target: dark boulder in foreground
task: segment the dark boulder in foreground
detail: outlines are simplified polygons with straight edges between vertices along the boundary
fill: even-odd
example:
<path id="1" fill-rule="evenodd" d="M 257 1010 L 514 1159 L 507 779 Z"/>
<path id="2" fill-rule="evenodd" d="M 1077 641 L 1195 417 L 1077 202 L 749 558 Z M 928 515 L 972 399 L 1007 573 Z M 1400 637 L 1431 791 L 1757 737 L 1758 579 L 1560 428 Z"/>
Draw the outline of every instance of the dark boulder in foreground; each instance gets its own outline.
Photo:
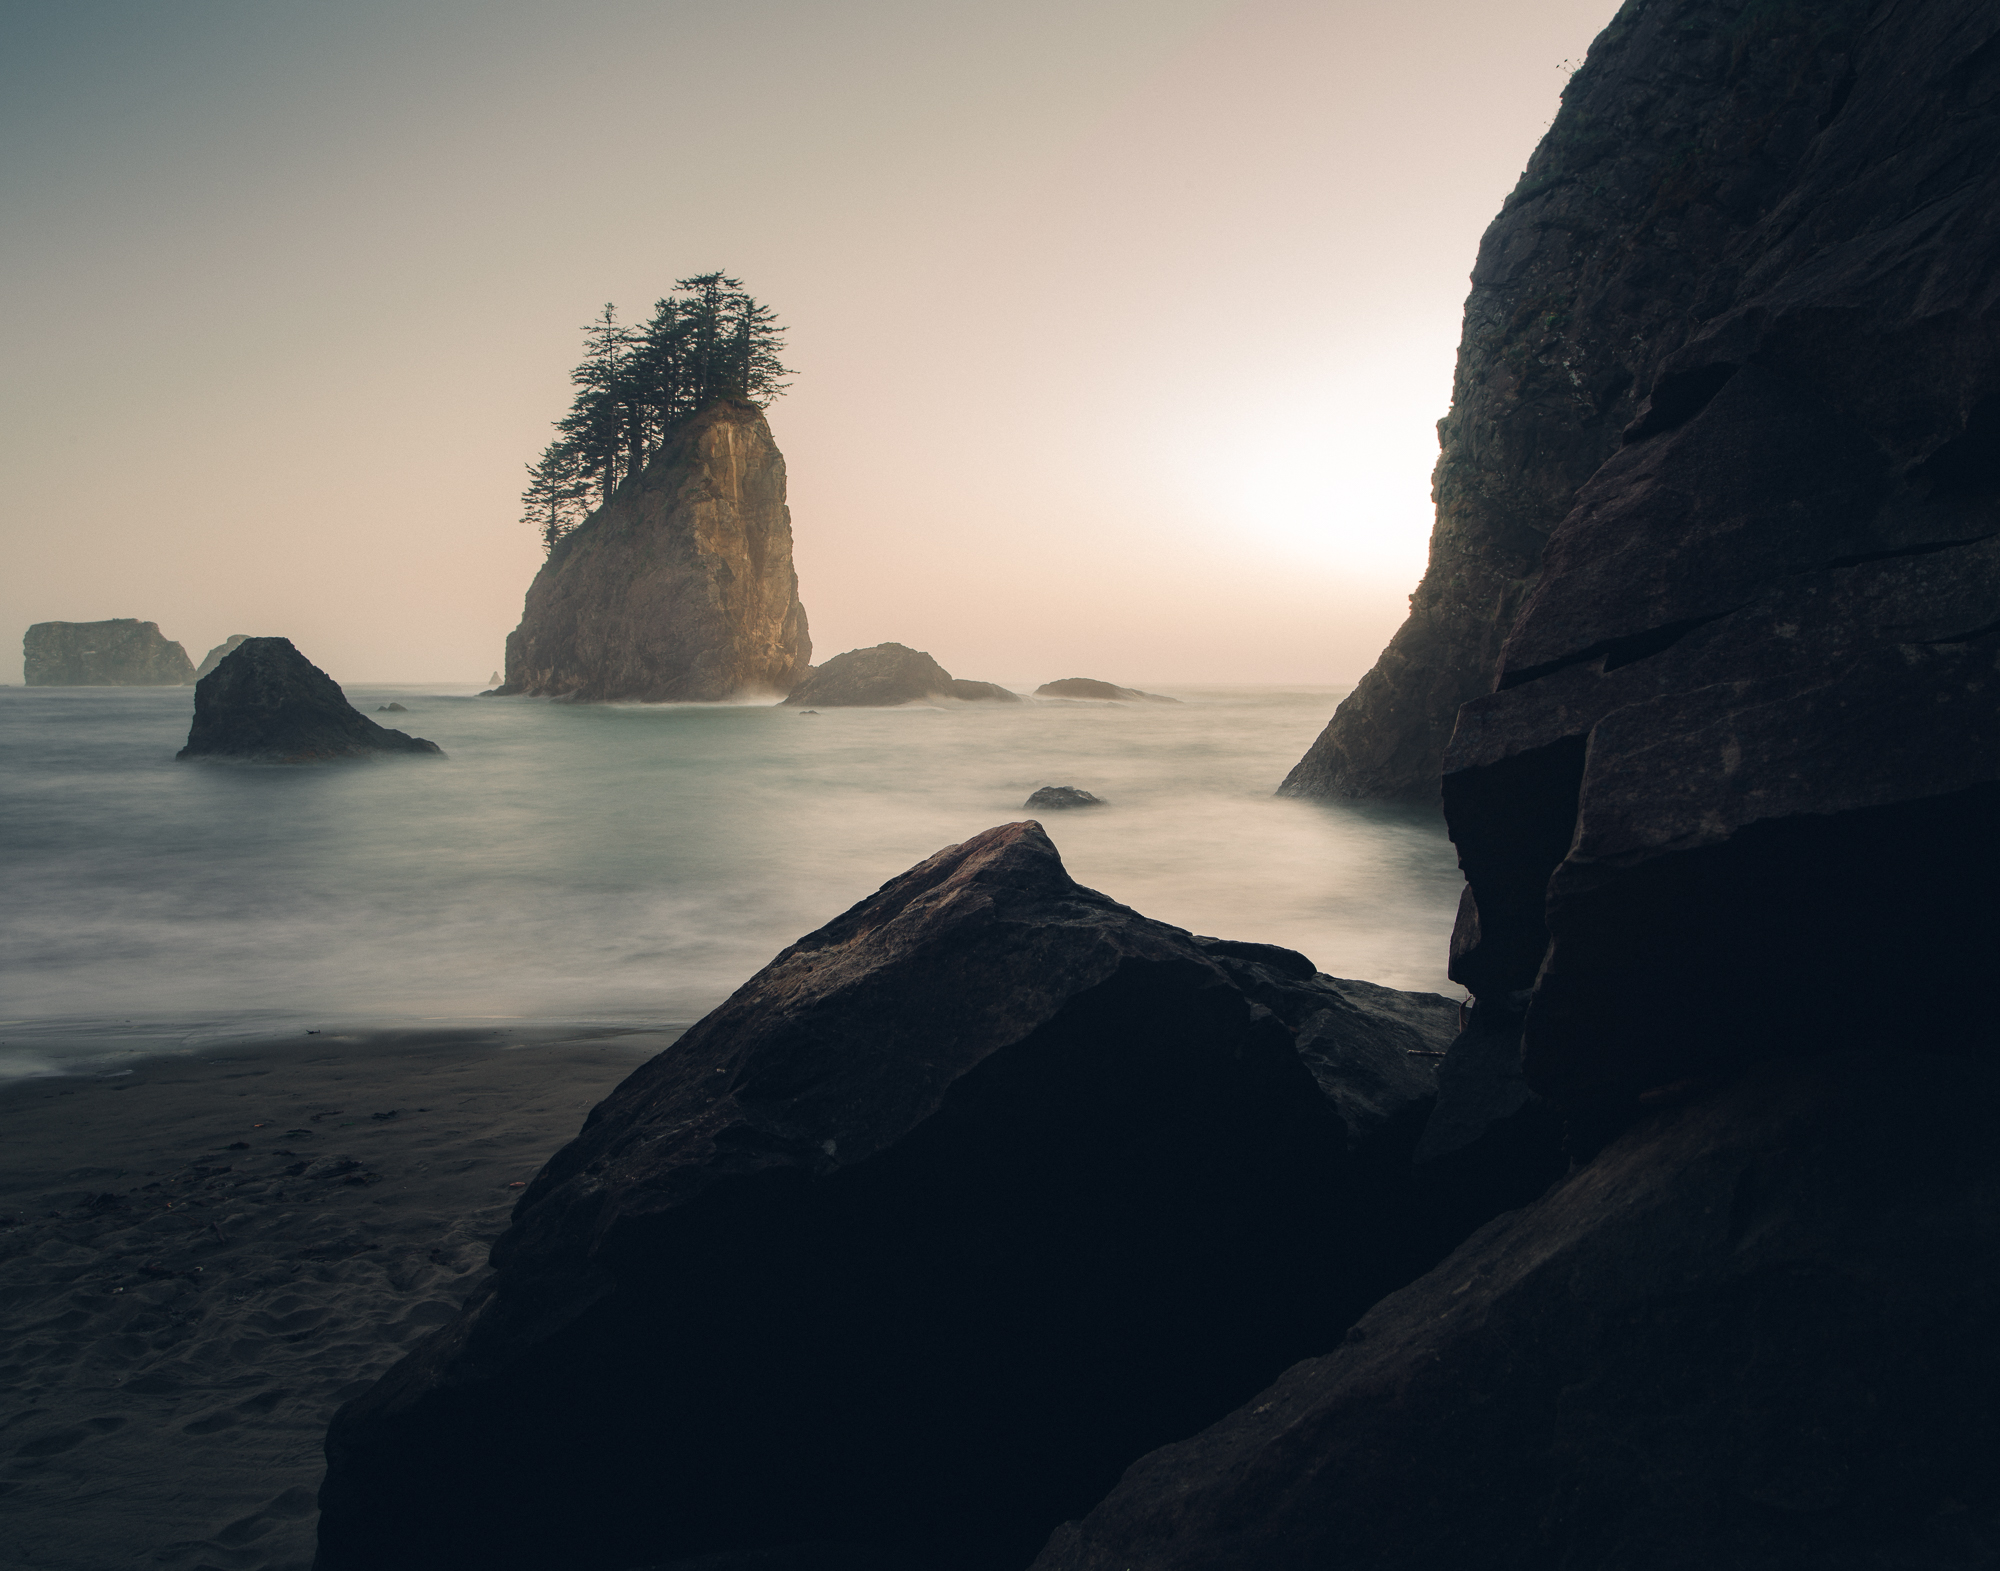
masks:
<path id="1" fill-rule="evenodd" d="M 1101 798 L 1087 791 L 1072 786 L 1047 786 L 1034 790 L 1023 806 L 1029 809 L 1069 809 L 1106 805 Z"/>
<path id="2" fill-rule="evenodd" d="M 1088 700 L 1175 703 L 1180 701 L 1170 697 L 1128 688 L 1096 679 L 1082 678 L 1066 678 L 1042 684 L 1035 691 L 1037 696 Z"/>
<path id="3" fill-rule="evenodd" d="M 198 681 L 211 673 L 222 659 L 246 642 L 251 635 L 232 634 L 222 643 L 212 648 L 204 657 L 194 674 L 194 679 Z"/>
<path id="4" fill-rule="evenodd" d="M 183 686 L 195 680 L 195 671 L 180 643 L 164 638 L 157 623 L 130 618 L 116 618 L 94 622 L 46 622 L 30 625 L 23 640 L 25 686 Z"/>
<path id="5" fill-rule="evenodd" d="M 1540 1202 L 1494 1221 L 1432 1272 L 1369 1311 L 1336 1352 L 1302 1363 L 1224 1422 L 1144 1459 L 1090 1515 L 1054 1535 L 1036 1571 L 1322 1571 L 1534 1571 L 1546 1567 L 1973 1571 L 1993 1564 L 2000 1532 L 2000 1342 L 1991 1332 L 2000 1281 L 2000 1148 L 1989 1132 L 2000 1067 L 1987 1060 L 1926 1054 L 1885 1075 L 1880 1060 L 1854 1056 L 1775 1063 L 1632 1129 Z"/>
<path id="6" fill-rule="evenodd" d="M 494 1253 L 495 1277 L 466 1310 L 337 1416 L 329 1436 L 318 1571 L 619 1571 L 642 1565 L 913 1567 L 1019 1571 L 1058 1522 L 1087 1508 L 1137 1455 L 1220 1416 L 1301 1356 L 1330 1347 L 1365 1305 L 1414 1272 L 1394 1251 L 1379 1174 L 1406 1162 L 1430 1097 L 1430 1064 L 1453 1026 L 1449 1001 L 1325 978 L 1292 950 L 1190 936 L 1073 883 L 1039 825 L 1002 826 L 938 854 L 795 945 L 608 1098 L 527 1189 Z"/>
<path id="7" fill-rule="evenodd" d="M 196 685 L 194 717 L 187 744 L 176 757 L 293 764 L 398 754 L 443 756 L 436 743 L 382 727 L 354 709 L 332 678 L 311 663 L 285 638 L 249 638 Z"/>

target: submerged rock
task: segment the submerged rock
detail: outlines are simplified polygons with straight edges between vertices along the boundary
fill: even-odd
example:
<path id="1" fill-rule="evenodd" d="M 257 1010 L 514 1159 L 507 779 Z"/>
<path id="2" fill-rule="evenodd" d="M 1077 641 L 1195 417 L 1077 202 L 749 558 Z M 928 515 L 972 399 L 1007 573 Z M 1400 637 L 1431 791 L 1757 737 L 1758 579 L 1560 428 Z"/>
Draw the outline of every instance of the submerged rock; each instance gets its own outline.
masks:
<path id="1" fill-rule="evenodd" d="M 790 705 L 819 705 L 827 707 L 887 707 L 950 695 L 954 678 L 927 653 L 893 642 L 843 653 L 812 669 L 783 701 Z"/>
<path id="2" fill-rule="evenodd" d="M 222 643 L 211 649 L 203 659 L 195 672 L 195 681 L 205 677 L 213 671 L 223 658 L 247 641 L 250 635 L 232 634 Z"/>
<path id="3" fill-rule="evenodd" d="M 507 640 L 505 681 L 497 692 L 596 701 L 690 701 L 789 691 L 809 665 L 811 646 L 793 564 L 784 461 L 760 409 L 725 400 L 676 426 L 639 477 L 626 483 L 578 529 L 558 542 L 528 592 L 521 625 Z"/>
<path id="4" fill-rule="evenodd" d="M 1106 805 L 1102 799 L 1087 791 L 1069 786 L 1049 786 L 1036 789 L 1023 805 L 1029 809 L 1067 809 Z"/>
<path id="5" fill-rule="evenodd" d="M 127 617 L 93 622 L 46 622 L 30 625 L 24 637 L 24 684 L 28 686 L 180 686 L 195 680 L 194 669 L 181 645 L 162 636 L 157 623 Z"/>
<path id="6" fill-rule="evenodd" d="M 1036 696 L 1109 701 L 1141 701 L 1165 703 L 1176 703 L 1180 701 L 1170 697 L 1128 688 L 1096 679 L 1068 678 L 1045 683 L 1036 689 Z"/>
<path id="7" fill-rule="evenodd" d="M 1384 1241 L 1382 1169 L 1406 1158 L 1430 1101 L 1430 1064 L 1453 1027 L 1449 1001 L 1328 979 L 1292 950 L 1189 936 L 1072 883 L 1039 825 L 1018 822 L 943 851 L 795 945 L 608 1098 L 527 1189 L 493 1257 L 497 1273 L 460 1316 L 339 1413 L 329 1436 L 318 1571 L 615 1570 L 645 1564 L 898 1565 L 1005 1571 L 1024 1565 L 1053 1525 L 1101 1496 L 1135 1455 L 1211 1421 L 1304 1353 L 1331 1346 L 1361 1307 L 1410 1273 Z"/>
<path id="8" fill-rule="evenodd" d="M 1984 1130 L 2000 1071 L 1990 1060 L 1925 1055 L 1890 1076 L 1868 1055 L 1775 1064 L 1635 1128 L 1539 1202 L 1494 1221 L 1426 1276 L 1372 1308 L 1335 1352 L 1303 1362 L 1224 1421 L 1138 1462 L 1099 1507 L 1053 1536 L 1035 1571 L 1212 1571 L 1222 1568 L 1508 1571 L 1545 1565 L 1970 1570 L 1990 1564 L 2000 1530 L 2000 1352 L 1988 1329 L 2000 1278 L 2000 1149 Z"/>
<path id="9" fill-rule="evenodd" d="M 187 744 L 176 757 L 293 764 L 395 754 L 444 756 L 436 743 L 382 727 L 357 711 L 346 700 L 339 686 L 282 637 L 249 638 L 196 685 L 194 717 Z"/>

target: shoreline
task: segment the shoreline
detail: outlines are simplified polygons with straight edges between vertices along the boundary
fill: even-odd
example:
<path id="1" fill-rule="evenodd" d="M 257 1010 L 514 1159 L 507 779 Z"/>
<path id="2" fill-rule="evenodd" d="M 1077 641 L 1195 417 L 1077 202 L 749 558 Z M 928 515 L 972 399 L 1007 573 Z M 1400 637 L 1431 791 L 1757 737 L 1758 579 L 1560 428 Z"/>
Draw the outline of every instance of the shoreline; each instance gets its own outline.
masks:
<path id="1" fill-rule="evenodd" d="M 484 1278 L 486 1253 L 523 1186 L 619 1080 L 680 1035 L 678 1025 L 552 1034 L 493 1028 L 335 1030 L 132 1059 L 123 1073 L 41 1075 L 0 1081 L 0 1367 L 11 1400 L 0 1414 L 0 1487 L 14 1564 L 40 1571 L 167 1567 L 193 1571 L 307 1571 L 311 1563 L 324 1431 L 331 1414 L 458 1308 Z"/>

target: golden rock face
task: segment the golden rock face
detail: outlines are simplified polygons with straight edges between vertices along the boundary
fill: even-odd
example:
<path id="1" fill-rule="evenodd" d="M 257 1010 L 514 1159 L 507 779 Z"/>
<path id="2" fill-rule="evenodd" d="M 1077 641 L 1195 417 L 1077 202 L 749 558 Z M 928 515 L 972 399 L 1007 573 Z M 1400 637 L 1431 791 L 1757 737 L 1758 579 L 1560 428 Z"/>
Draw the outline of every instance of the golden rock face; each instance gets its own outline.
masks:
<path id="1" fill-rule="evenodd" d="M 528 591 L 521 626 L 508 638 L 504 693 L 567 698 L 579 701 L 698 701 L 789 692 L 810 664 L 811 645 L 794 569 L 784 461 L 761 411 L 748 404 L 720 403 L 685 421 L 640 474 L 556 547 Z"/>

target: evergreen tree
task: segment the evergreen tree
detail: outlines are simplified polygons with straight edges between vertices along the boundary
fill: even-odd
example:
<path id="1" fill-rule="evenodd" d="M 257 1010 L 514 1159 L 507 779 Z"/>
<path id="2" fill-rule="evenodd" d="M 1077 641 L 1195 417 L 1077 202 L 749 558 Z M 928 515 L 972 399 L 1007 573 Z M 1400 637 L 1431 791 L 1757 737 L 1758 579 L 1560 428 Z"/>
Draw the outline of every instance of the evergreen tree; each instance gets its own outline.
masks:
<path id="1" fill-rule="evenodd" d="M 624 480 L 639 473 L 676 424 L 722 399 L 739 399 L 763 407 L 788 388 L 780 355 L 784 332 L 773 312 L 745 292 L 740 281 L 717 272 L 676 281 L 673 295 L 657 301 L 652 316 L 641 329 L 620 323 L 611 303 L 585 329 L 585 356 L 570 378 L 578 390 L 568 414 L 557 423 L 558 438 L 529 469 L 530 487 L 523 493 L 524 521 L 537 525 L 548 549 L 582 522 L 592 504 L 607 501 Z"/>

